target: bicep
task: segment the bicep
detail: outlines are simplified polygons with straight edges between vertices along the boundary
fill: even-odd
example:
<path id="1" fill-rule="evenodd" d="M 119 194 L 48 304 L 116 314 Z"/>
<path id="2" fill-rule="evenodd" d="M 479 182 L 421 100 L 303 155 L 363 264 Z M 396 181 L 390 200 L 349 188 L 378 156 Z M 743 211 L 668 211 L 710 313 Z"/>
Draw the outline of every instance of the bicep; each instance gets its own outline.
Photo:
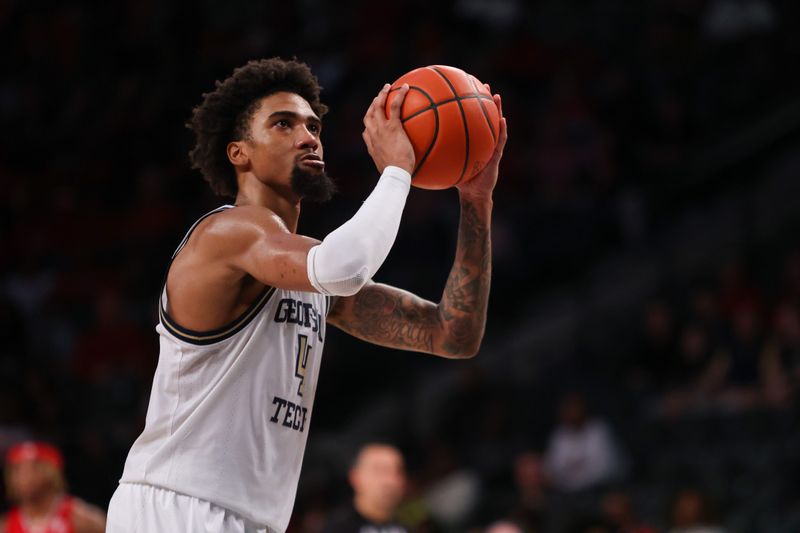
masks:
<path id="1" fill-rule="evenodd" d="M 219 217 L 204 228 L 198 245 L 202 250 L 200 255 L 203 264 L 215 263 L 229 272 L 231 276 L 239 276 L 243 273 L 248 274 L 264 285 L 290 290 L 315 291 L 308 279 L 307 266 L 308 251 L 320 242 L 312 238 L 292 233 L 276 215 L 265 210 L 244 207 L 232 212 L 226 217 Z"/>
<path id="2" fill-rule="evenodd" d="M 307 265 L 308 252 L 311 248 L 319 243 L 316 239 L 289 233 L 270 233 L 253 240 L 235 259 L 237 266 L 252 276 L 263 284 L 289 290 L 295 290 L 316 292 L 308 278 Z"/>
<path id="3" fill-rule="evenodd" d="M 348 333 L 363 340 L 386 347 L 430 353 L 438 353 L 442 328 L 441 319 L 437 305 L 406 291 L 386 285 L 370 282 L 355 295 L 336 299 L 328 316 L 328 322 Z"/>

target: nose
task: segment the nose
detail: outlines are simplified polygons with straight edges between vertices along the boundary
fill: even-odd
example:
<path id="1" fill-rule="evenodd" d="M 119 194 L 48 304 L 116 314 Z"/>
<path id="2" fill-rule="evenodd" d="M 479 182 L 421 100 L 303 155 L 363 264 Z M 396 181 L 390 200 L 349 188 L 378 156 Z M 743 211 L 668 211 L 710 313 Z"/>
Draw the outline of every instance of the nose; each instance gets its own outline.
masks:
<path id="1" fill-rule="evenodd" d="M 299 136 L 296 142 L 297 148 L 304 149 L 309 149 L 309 148 L 313 151 L 317 150 L 319 146 L 319 142 L 318 138 L 305 127 L 303 127 Z"/>

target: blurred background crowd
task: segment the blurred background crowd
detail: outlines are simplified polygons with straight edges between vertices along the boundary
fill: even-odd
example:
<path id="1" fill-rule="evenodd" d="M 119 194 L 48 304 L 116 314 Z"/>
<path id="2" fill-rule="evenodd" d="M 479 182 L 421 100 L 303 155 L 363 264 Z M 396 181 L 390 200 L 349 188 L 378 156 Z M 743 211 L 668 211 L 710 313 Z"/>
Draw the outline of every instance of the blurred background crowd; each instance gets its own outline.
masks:
<path id="1" fill-rule="evenodd" d="M 157 297 L 168 258 L 192 221 L 221 203 L 187 162 L 192 136 L 183 126 L 203 92 L 250 58 L 294 55 L 310 64 L 324 88 L 326 160 L 341 192 L 329 205 L 305 205 L 299 232 L 320 238 L 352 215 L 377 176 L 361 140 L 362 114 L 381 85 L 420 65 L 447 64 L 464 68 L 503 95 L 510 136 L 495 197 L 493 285 L 486 339 L 476 360 L 454 362 L 373 347 L 330 330 L 291 532 L 317 532 L 351 496 L 345 473 L 364 442 L 391 442 L 403 452 L 409 482 L 397 515 L 410 531 L 485 531 L 500 520 L 524 532 L 800 531 L 800 76 L 800 4 L 791 0 L 477 0 L 366 2 L 202 0 L 85 2 L 0 1 L 0 118 L 5 132 L 0 150 L 0 448 L 33 437 L 53 442 L 63 450 L 71 491 L 104 509 L 116 485 L 126 453 L 142 427 L 157 354 Z M 455 249 L 459 205 L 455 193 L 413 190 L 393 253 L 376 278 L 438 301 Z"/>

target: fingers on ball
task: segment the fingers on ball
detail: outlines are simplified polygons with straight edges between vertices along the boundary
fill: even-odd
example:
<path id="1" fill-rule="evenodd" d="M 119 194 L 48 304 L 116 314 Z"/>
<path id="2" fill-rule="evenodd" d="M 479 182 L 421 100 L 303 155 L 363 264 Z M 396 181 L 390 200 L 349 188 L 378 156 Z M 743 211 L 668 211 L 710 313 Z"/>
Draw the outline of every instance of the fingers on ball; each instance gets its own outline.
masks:
<path id="1" fill-rule="evenodd" d="M 375 102 L 376 106 L 375 110 L 376 112 L 381 109 L 385 108 L 385 105 L 389 89 L 388 88 L 388 84 L 386 84 L 376 98 Z"/>
<path id="2" fill-rule="evenodd" d="M 397 94 L 393 100 L 390 106 L 390 119 L 399 119 L 401 113 L 401 109 L 406 96 L 408 92 L 409 88 L 408 84 L 403 84 L 400 88 Z"/>
<path id="3" fill-rule="evenodd" d="M 505 117 L 501 117 L 500 122 L 500 133 L 496 147 L 496 151 L 502 154 L 505 145 L 507 141 L 508 136 L 507 131 L 507 123 Z"/>

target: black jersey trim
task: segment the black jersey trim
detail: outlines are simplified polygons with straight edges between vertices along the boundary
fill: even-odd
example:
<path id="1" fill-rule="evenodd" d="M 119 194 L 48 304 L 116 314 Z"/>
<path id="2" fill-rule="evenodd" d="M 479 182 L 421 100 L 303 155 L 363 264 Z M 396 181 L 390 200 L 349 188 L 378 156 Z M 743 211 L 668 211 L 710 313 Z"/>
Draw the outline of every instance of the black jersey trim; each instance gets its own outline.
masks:
<path id="1" fill-rule="evenodd" d="M 193 224 L 170 259 L 165 272 L 159 297 L 158 310 L 160 323 L 175 337 L 185 342 L 198 345 L 209 345 L 231 337 L 243 329 L 258 313 L 264 306 L 275 291 L 274 287 L 266 286 L 250 306 L 241 315 L 225 326 L 209 331 L 196 331 L 183 327 L 170 317 L 165 308 L 163 302 L 169 270 L 174 260 L 186 244 L 193 232 L 203 220 L 214 214 L 222 212 L 235 206 L 225 205 L 206 213 Z"/>
<path id="2" fill-rule="evenodd" d="M 179 325 L 168 315 L 162 304 L 159 308 L 159 314 L 161 322 L 172 335 L 185 342 L 198 345 L 209 345 L 227 339 L 239 332 L 251 322 L 259 313 L 277 290 L 273 287 L 267 287 L 242 315 L 227 325 L 214 330 L 202 332 L 189 329 Z"/>

